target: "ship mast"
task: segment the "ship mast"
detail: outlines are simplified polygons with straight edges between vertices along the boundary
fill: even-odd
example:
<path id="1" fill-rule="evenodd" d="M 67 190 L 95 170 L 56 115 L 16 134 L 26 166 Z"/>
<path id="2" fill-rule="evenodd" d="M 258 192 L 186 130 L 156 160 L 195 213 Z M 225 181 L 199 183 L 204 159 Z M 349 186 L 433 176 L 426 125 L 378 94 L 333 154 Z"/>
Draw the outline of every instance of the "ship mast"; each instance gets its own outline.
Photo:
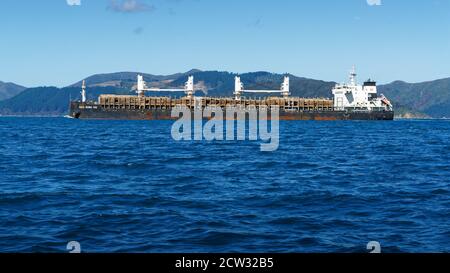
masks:
<path id="1" fill-rule="evenodd" d="M 351 71 L 350 74 L 350 84 L 351 86 L 355 86 L 357 85 L 356 78 L 357 75 L 355 66 L 353 66 Z"/>
<path id="2" fill-rule="evenodd" d="M 85 80 L 83 80 L 82 85 L 81 98 L 82 96 L 81 102 L 84 103 L 86 102 L 86 87 Z"/>

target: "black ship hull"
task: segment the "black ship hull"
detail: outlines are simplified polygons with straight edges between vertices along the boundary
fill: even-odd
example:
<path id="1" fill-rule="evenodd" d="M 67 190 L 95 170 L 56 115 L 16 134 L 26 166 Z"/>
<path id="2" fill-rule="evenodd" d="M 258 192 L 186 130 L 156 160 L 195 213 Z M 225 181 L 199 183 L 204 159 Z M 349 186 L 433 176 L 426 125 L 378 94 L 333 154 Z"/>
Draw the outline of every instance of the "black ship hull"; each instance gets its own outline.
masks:
<path id="1" fill-rule="evenodd" d="M 70 111 L 69 115 L 73 118 L 80 119 L 115 120 L 174 120 L 179 119 L 176 117 L 171 117 L 171 108 L 161 109 L 107 109 L 95 104 L 82 104 L 78 102 L 72 102 L 70 105 Z M 394 111 L 341 111 L 331 110 L 322 111 L 318 110 L 304 111 L 287 111 L 280 108 L 279 119 L 282 120 L 362 120 L 394 120 Z"/>

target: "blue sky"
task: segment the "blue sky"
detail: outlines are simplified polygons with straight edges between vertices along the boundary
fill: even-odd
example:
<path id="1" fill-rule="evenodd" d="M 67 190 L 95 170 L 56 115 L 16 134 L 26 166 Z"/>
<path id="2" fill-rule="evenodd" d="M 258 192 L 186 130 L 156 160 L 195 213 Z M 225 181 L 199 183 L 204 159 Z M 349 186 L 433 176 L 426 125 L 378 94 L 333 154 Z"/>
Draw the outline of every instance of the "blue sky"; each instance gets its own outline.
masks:
<path id="1" fill-rule="evenodd" d="M 167 74 L 187 71 L 193 68 L 236 72 L 263 71 L 286 73 L 323 80 L 344 81 L 351 66 L 356 65 L 361 79 L 371 77 L 383 83 L 399 79 L 414 82 L 450 77 L 450 0 L 115 0 L 81 0 L 81 5 L 67 5 L 80 0 L 2 0 L 0 6 L 0 80 L 14 82 L 28 86 L 48 85 L 65 86 L 93 74 L 123 71 L 137 71 L 155 74 Z"/>

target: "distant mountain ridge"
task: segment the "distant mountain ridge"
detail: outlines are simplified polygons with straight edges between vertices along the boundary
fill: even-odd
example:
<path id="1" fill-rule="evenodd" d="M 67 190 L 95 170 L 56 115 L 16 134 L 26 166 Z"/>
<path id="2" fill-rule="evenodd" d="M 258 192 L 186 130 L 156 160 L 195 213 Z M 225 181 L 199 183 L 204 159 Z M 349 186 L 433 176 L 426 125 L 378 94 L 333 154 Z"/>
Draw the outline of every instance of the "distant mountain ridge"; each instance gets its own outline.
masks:
<path id="1" fill-rule="evenodd" d="M 8 99 L 15 96 L 21 92 L 27 88 L 13 83 L 7 82 L 6 83 L 1 81 L 0 82 L 0 101 L 3 100 Z"/>
<path id="2" fill-rule="evenodd" d="M 237 74 L 224 71 L 203 71 L 194 69 L 188 72 L 169 75 L 156 75 L 134 72 L 121 72 L 105 74 L 97 74 L 86 78 L 88 99 L 96 100 L 98 95 L 106 93 L 123 94 L 134 94 L 133 88 L 135 87 L 137 74 L 142 74 L 149 86 L 164 88 L 171 87 L 182 88 L 189 74 L 194 76 L 198 95 L 202 95 L 227 97 L 233 95 L 234 87 L 234 78 Z M 409 83 L 398 81 L 379 86 L 379 93 L 383 93 L 394 103 L 396 112 L 402 117 L 432 117 L 437 118 L 450 117 L 450 78 L 420 83 Z M 5 115 L 63 115 L 67 113 L 69 99 L 80 99 L 80 91 L 81 81 L 64 88 L 47 87 L 29 88 L 15 96 L 0 102 L 0 114 Z M 336 82 L 323 81 L 290 75 L 292 96 L 332 98 L 331 90 Z M 284 75 L 260 71 L 240 74 L 241 79 L 247 88 L 254 89 L 279 89 Z M 184 94 L 162 93 L 157 93 L 161 96 L 181 96 Z"/>
<path id="3" fill-rule="evenodd" d="M 31 116 L 35 115 L 44 116 L 58 116 L 65 115 L 68 111 L 70 99 L 75 99 L 80 97 L 80 91 L 78 87 L 69 87 L 60 89 L 55 87 L 39 87 L 35 88 L 30 88 L 25 90 L 16 96 L 4 101 L 0 101 L 0 115 L 10 115 Z M 94 100 L 101 94 L 107 93 L 112 94 L 125 94 L 130 93 L 126 90 L 110 87 L 94 87 L 89 89 L 88 98 L 90 100 Z"/>
<path id="4" fill-rule="evenodd" d="M 418 83 L 409 83 L 401 81 L 396 81 L 389 84 L 380 86 L 379 91 L 387 96 L 390 100 L 399 105 L 408 107 L 408 108 L 418 112 L 423 113 L 431 117 L 439 118 L 450 117 L 450 78 L 445 78 L 437 80 Z"/>
<path id="5" fill-rule="evenodd" d="M 149 82 L 155 82 L 179 78 L 184 76 L 193 74 L 202 71 L 195 69 L 189 71 L 184 73 L 178 73 L 170 75 L 154 75 L 145 73 L 135 72 L 117 72 L 113 73 L 97 74 L 90 76 L 85 79 L 88 87 L 93 86 L 131 86 L 136 83 L 136 79 L 138 74 L 143 75 L 145 80 Z M 82 79 L 76 83 L 67 87 L 81 87 L 82 83 Z"/>

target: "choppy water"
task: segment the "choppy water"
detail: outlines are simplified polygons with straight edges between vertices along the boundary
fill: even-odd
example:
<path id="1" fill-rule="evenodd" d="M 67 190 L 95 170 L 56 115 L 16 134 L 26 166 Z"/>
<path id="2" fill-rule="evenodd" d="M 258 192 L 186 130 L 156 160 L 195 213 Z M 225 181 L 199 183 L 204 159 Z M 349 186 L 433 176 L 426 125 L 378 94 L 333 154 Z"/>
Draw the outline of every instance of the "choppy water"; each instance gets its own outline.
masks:
<path id="1" fill-rule="evenodd" d="M 0 252 L 65 252 L 67 241 L 79 241 L 84 252 L 358 252 L 366 252 L 367 241 L 380 241 L 384 252 L 450 252 L 450 121 L 336 122 L 281 122 L 280 150 L 270 153 L 263 153 L 256 142 L 174 142 L 170 136 L 171 121 L 83 121 L 58 118 L 0 118 Z"/>

